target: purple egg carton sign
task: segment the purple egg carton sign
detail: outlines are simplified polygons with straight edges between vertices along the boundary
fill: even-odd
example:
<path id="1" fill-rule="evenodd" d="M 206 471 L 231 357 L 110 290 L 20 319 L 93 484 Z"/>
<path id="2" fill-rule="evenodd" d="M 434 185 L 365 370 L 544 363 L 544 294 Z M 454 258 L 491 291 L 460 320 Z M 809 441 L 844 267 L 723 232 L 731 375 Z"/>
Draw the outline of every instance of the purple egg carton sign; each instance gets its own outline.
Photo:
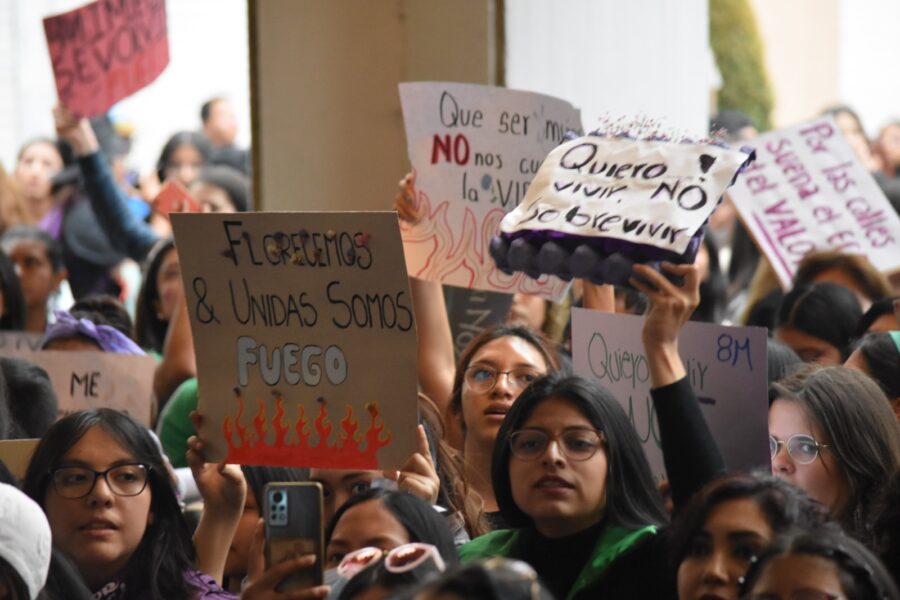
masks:
<path id="1" fill-rule="evenodd" d="M 613 134 L 595 132 L 566 141 L 551 152 L 543 162 L 523 201 L 501 221 L 500 233 L 493 238 L 489 250 L 498 267 L 506 273 L 523 272 L 534 279 L 545 273 L 567 280 L 577 277 L 600 283 L 627 285 L 634 263 L 648 264 L 658 270 L 660 262 L 693 263 L 702 241 L 704 226 L 736 176 L 755 159 L 752 149 L 733 150 L 715 140 L 673 140 L 656 132 L 640 138 L 627 131 Z"/>

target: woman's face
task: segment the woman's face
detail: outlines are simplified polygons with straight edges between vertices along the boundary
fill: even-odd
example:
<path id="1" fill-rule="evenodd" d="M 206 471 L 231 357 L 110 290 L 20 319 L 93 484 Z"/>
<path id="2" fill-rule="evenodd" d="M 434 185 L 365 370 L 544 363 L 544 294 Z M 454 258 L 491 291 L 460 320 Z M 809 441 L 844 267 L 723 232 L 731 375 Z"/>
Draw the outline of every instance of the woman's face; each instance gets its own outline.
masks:
<path id="1" fill-rule="evenodd" d="M 259 506 L 253 492 L 248 490 L 243 511 L 235 534 L 229 547 L 224 572 L 225 576 L 241 579 L 246 575 L 248 566 L 250 548 L 260 516 Z"/>
<path id="2" fill-rule="evenodd" d="M 546 301 L 539 296 L 521 293 L 517 293 L 513 295 L 513 300 L 506 318 L 506 323 L 513 324 L 524 325 L 536 331 L 541 330 L 546 319 Z"/>
<path id="3" fill-rule="evenodd" d="M 363 471 L 311 468 L 309 479 L 322 485 L 323 491 L 323 507 L 324 511 L 323 522 L 329 522 L 338 509 L 352 497 L 367 491 L 372 487 L 372 482 L 380 476 L 380 472 L 374 471 Z"/>
<path id="4" fill-rule="evenodd" d="M 63 161 L 55 146 L 46 142 L 35 142 L 26 148 L 22 153 L 17 163 L 14 175 L 20 191 L 26 199 L 39 199 L 48 198 L 51 193 L 51 178 L 63 168 Z"/>
<path id="5" fill-rule="evenodd" d="M 773 532 L 767 520 L 755 501 L 748 498 L 726 500 L 713 507 L 700 530 L 693 537 L 686 555 L 679 566 L 677 577 L 678 600 L 737 600 L 739 596 L 738 579 L 745 574 L 752 558 L 760 553 L 772 539 Z"/>
<path id="6" fill-rule="evenodd" d="M 180 182 L 185 188 L 189 188 L 199 174 L 204 164 L 203 157 L 199 150 L 191 144 L 182 144 L 175 149 L 170 156 L 168 163 L 165 168 L 165 176 L 166 180 L 173 178 Z"/>
<path id="7" fill-rule="evenodd" d="M 51 482 L 47 489 L 44 505 L 55 545 L 64 551 L 75 563 L 90 588 L 95 590 L 110 580 L 125 567 L 140 543 L 153 516 L 151 512 L 151 492 L 149 484 L 136 496 L 125 497 L 114 494 L 103 477 L 97 477 L 92 490 L 84 498 L 72 499 L 62 497 Z M 119 444 L 117 440 L 99 426 L 91 427 L 64 455 L 57 466 L 81 466 L 97 471 L 105 471 L 114 466 L 136 462 L 136 457 Z"/>
<path id="8" fill-rule="evenodd" d="M 201 207 L 202 212 L 207 213 L 231 213 L 236 212 L 236 209 L 227 193 L 221 188 L 206 182 L 198 182 L 193 185 L 191 191 L 193 196 L 197 200 Z"/>
<path id="9" fill-rule="evenodd" d="M 768 600 L 790 600 L 794 598 L 831 598 L 842 599 L 846 597 L 840 581 L 840 576 L 834 564 L 823 557 L 807 555 L 789 555 L 774 557 L 763 568 L 749 595 L 750 598 L 764 597 Z"/>
<path id="10" fill-rule="evenodd" d="M 575 533 L 599 522 L 604 512 L 605 502 L 605 484 L 608 467 L 607 454 L 602 441 L 592 456 L 585 460 L 573 460 L 567 455 L 562 436 L 571 432 L 580 434 L 576 439 L 580 445 L 596 438 L 597 429 L 574 404 L 566 400 L 552 397 L 540 403 L 517 431 L 537 430 L 550 436 L 550 441 L 538 457 L 526 460 L 510 453 L 509 474 L 513 500 L 522 511 L 533 519 L 537 530 L 548 537 L 561 537 Z"/>
<path id="11" fill-rule="evenodd" d="M 896 124 L 891 124 L 884 128 L 879 138 L 879 142 L 881 146 L 887 166 L 896 169 L 900 166 L 900 125 Z"/>
<path id="12" fill-rule="evenodd" d="M 19 277 L 26 306 L 33 309 L 45 307 L 51 294 L 57 290 L 65 274 L 54 273 L 47 251 L 47 247 L 40 241 L 35 239 L 19 238 L 8 242 L 3 245 L 3 249 L 14 263 Z"/>
<path id="13" fill-rule="evenodd" d="M 347 553 L 366 547 L 375 547 L 386 551 L 411 542 L 409 533 L 394 515 L 377 500 L 370 500 L 359 504 L 346 511 L 335 526 L 326 553 L 326 568 L 336 567 Z"/>
<path id="14" fill-rule="evenodd" d="M 799 330 L 791 326 L 784 325 L 777 328 L 774 337 L 794 350 L 803 361 L 815 363 L 825 366 L 837 366 L 843 363 L 839 349 L 828 342 Z"/>
<path id="15" fill-rule="evenodd" d="M 179 257 L 176 251 L 173 247 L 166 253 L 156 277 L 156 285 L 159 298 L 155 302 L 155 309 L 160 320 L 169 321 L 172 317 L 179 301 L 184 299 L 184 291 L 181 276 Z"/>
<path id="16" fill-rule="evenodd" d="M 811 497 L 828 507 L 832 515 L 838 514 L 846 502 L 847 485 L 832 448 L 819 448 L 817 457 L 810 464 L 800 464 L 787 451 L 786 444 L 790 437 L 796 434 L 811 436 L 819 444 L 830 445 L 831 441 L 826 439 L 820 429 L 814 425 L 802 405 L 796 401 L 777 398 L 770 407 L 768 418 L 770 435 L 785 443 L 779 445 L 777 453 L 772 459 L 772 474 L 785 480 L 803 490 Z"/>
<path id="17" fill-rule="evenodd" d="M 468 366 L 462 389 L 462 416 L 466 429 L 466 436 L 473 436 L 483 443 L 493 444 L 502 421 L 515 400 L 524 389 L 511 374 L 504 374 L 512 371 L 529 372 L 535 376 L 546 374 L 548 367 L 540 351 L 527 341 L 517 336 L 505 336 L 486 343 L 473 354 Z M 495 384 L 489 391 L 478 391 L 469 383 L 470 377 L 482 371 L 492 371 L 498 374 Z"/>

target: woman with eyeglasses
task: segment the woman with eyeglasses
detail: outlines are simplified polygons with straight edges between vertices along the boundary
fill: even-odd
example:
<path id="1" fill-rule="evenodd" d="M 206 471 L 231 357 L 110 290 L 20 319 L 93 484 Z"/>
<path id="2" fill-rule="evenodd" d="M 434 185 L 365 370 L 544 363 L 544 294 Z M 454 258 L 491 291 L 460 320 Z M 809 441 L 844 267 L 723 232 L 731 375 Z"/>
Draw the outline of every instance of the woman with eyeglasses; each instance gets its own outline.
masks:
<path id="1" fill-rule="evenodd" d="M 526 327 L 515 325 L 500 325 L 483 330 L 460 355 L 454 379 L 450 404 L 451 411 L 461 424 L 464 436 L 463 461 L 465 479 L 484 501 L 485 516 L 492 527 L 502 526 L 491 478 L 490 466 L 496 440 L 502 422 L 522 391 L 535 380 L 549 372 L 558 371 L 559 363 L 556 354 L 544 338 Z"/>
<path id="2" fill-rule="evenodd" d="M 846 535 L 837 527 L 826 526 L 813 531 L 786 536 L 777 540 L 751 567 L 743 583 L 744 599 L 749 600 L 900 600 L 900 592 L 887 570 L 865 546 Z"/>
<path id="3" fill-rule="evenodd" d="M 860 372 L 842 366 L 817 370 L 800 382 L 773 386 L 775 398 L 769 409 L 770 450 L 773 474 L 795 485 L 828 508 L 833 518 L 841 524 L 847 532 L 866 544 L 870 544 L 873 534 L 871 523 L 884 486 L 900 467 L 900 428 L 887 398 L 875 382 Z"/>
<path id="4" fill-rule="evenodd" d="M 146 429 L 123 413 L 108 409 L 93 409 L 68 415 L 54 424 L 36 447 L 24 480 L 23 490 L 42 507 L 50 524 L 54 544 L 72 560 L 87 585 L 98 599 L 138 599 L 187 598 L 208 600 L 234 597 L 194 568 L 195 554 L 190 535 L 158 447 Z"/>
<path id="5" fill-rule="evenodd" d="M 492 460 L 492 482 L 502 516 L 514 529 L 494 531 L 463 546 L 459 554 L 463 562 L 493 556 L 520 559 L 530 564 L 557 598 L 673 598 L 675 585 L 666 575 L 667 549 L 661 532 L 669 520 L 634 428 L 618 401 L 605 389 L 585 378 L 553 374 L 534 381 L 513 404 L 499 430 Z M 676 506 L 680 506 L 694 491 L 724 471 L 724 465 L 687 380 L 677 349 L 677 335 L 699 301 L 699 274 L 696 266 L 663 264 L 663 271 L 685 279 L 680 287 L 647 266 L 636 266 L 632 285 L 649 296 L 651 304 L 642 333 L 650 371 L 664 455 Z"/>

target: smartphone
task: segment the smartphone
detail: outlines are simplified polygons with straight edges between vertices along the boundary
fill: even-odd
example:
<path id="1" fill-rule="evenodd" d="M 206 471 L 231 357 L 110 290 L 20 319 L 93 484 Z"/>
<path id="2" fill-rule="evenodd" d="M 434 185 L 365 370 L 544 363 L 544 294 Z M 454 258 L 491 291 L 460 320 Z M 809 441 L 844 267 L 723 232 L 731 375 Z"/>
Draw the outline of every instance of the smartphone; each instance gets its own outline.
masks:
<path id="1" fill-rule="evenodd" d="M 282 483 L 269 483 L 264 488 L 265 556 L 267 568 L 300 555 L 312 554 L 316 555 L 316 563 L 310 568 L 293 573 L 284 579 L 275 590 L 281 592 L 311 588 L 323 584 L 323 556 L 324 552 L 323 529 L 323 487 L 317 482 L 288 482 Z"/>
<path id="2" fill-rule="evenodd" d="M 159 193 L 154 200 L 153 204 L 154 208 L 157 212 L 167 216 L 170 212 L 201 212 L 201 205 L 191 195 L 185 187 L 175 180 L 170 179 L 162 187 Z"/>

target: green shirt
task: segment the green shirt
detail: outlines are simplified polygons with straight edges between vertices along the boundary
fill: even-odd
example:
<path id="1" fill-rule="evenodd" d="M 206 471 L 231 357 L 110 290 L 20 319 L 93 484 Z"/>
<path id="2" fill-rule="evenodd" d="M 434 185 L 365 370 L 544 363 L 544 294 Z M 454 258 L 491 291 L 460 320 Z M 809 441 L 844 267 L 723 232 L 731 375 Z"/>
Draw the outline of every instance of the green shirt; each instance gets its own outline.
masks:
<path id="1" fill-rule="evenodd" d="M 196 433 L 190 419 L 190 413 L 198 408 L 197 378 L 191 378 L 184 381 L 175 391 L 161 413 L 157 428 L 158 433 L 164 452 L 168 457 L 172 465 L 176 468 L 188 466 L 186 461 L 187 439 Z"/>

